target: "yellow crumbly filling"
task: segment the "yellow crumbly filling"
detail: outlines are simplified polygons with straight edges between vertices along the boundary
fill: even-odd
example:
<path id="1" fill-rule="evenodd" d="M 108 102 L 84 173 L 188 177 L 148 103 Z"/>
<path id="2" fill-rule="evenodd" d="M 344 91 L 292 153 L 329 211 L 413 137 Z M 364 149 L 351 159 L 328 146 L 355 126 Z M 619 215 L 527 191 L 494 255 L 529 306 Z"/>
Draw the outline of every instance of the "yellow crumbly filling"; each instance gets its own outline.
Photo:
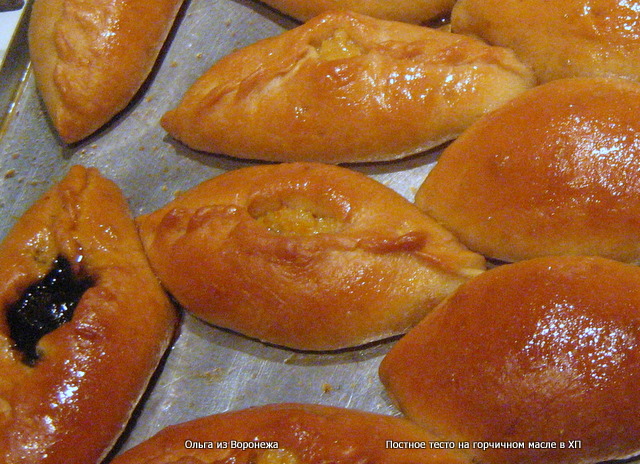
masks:
<path id="1" fill-rule="evenodd" d="M 279 209 L 265 212 L 255 219 L 273 233 L 283 235 L 312 235 L 322 233 L 330 233 L 337 232 L 341 226 L 341 222 L 337 219 L 333 217 L 317 215 L 307 209 L 299 207 L 291 207 L 283 206 Z"/>
<path id="2" fill-rule="evenodd" d="M 355 56 L 362 55 L 365 51 L 365 49 L 349 37 L 348 33 L 344 30 L 338 29 L 328 38 L 323 40 L 319 47 L 316 47 L 321 58 L 327 61 L 354 57 Z"/>
<path id="3" fill-rule="evenodd" d="M 255 464 L 299 464 L 300 462 L 295 455 L 291 452 L 285 449 L 276 449 L 274 450 L 267 450 L 258 456 Z"/>

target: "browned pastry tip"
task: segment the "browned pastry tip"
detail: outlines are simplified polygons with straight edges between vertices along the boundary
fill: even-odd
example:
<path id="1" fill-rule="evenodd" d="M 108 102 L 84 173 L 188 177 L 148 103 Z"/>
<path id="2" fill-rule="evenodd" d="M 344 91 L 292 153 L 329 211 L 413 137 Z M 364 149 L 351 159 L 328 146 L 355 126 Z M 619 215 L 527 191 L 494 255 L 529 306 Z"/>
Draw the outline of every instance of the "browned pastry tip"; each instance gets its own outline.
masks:
<path id="1" fill-rule="evenodd" d="M 461 284 L 484 269 L 484 259 L 461 246 L 455 238 L 394 191 L 360 173 L 336 166 L 312 163 L 292 163 L 272 165 L 258 165 L 231 171 L 197 185 L 162 208 L 138 219 L 141 236 L 152 267 L 169 292 L 187 309 L 209 322 L 267 342 L 303 350 L 330 350 L 351 347 L 402 333 L 419 321 L 429 310 Z"/>
<path id="2" fill-rule="evenodd" d="M 640 147 L 637 135 L 640 131 L 640 120 L 637 109 L 640 105 L 640 84 L 623 79 L 609 78 L 575 78 L 557 80 L 529 90 L 478 122 L 444 150 L 437 164 L 424 181 L 415 198 L 416 205 L 450 230 L 471 249 L 489 257 L 505 261 L 514 261 L 548 255 L 596 255 L 633 263 L 640 262 Z"/>
<path id="3" fill-rule="evenodd" d="M 470 450 L 480 462 L 496 464 L 556 464 L 597 463 L 640 454 L 640 394 L 636 387 L 640 369 L 640 270 L 635 266 L 597 257 L 546 257 L 502 266 L 486 272 L 465 284 L 395 345 L 381 363 L 380 376 L 388 391 L 410 418 L 447 440 L 471 443 Z"/>
<path id="4" fill-rule="evenodd" d="M 385 21 L 346 11 L 333 11 L 318 16 L 294 29 L 243 48 L 219 60 L 191 86 L 177 106 L 162 117 L 161 125 L 174 137 L 193 149 L 241 158 L 274 161 L 312 161 L 338 163 L 392 160 L 425 151 L 454 138 L 479 117 L 533 85 L 532 73 L 507 49 L 489 46 L 478 40 L 429 28 L 392 21 Z"/>
<path id="5" fill-rule="evenodd" d="M 54 186 L 22 216 L 0 246 L 0 431 L 0 446 L 3 464 L 37 462 L 43 464 L 76 463 L 98 463 L 110 449 L 125 427 L 171 339 L 177 319 L 176 313 L 150 268 L 124 198 L 114 183 L 102 177 L 96 169 L 74 166 L 62 181 Z"/>
<path id="6" fill-rule="evenodd" d="M 64 142 L 73 143 L 84 139 L 99 129 L 126 107 L 147 78 L 167 37 L 183 0 L 94 0 L 90 2 L 79 0 L 36 0 L 33 5 L 29 27 L 29 49 L 36 82 L 53 125 Z"/>
<path id="7" fill-rule="evenodd" d="M 209 416 L 166 428 L 153 437 L 115 459 L 112 464 L 155 464 L 220 462 L 242 464 L 310 464 L 325 463 L 346 464 L 366 462 L 397 464 L 463 464 L 471 462 L 455 450 L 444 450 L 431 448 L 436 438 L 405 419 L 329 406 L 284 403 L 257 407 Z"/>

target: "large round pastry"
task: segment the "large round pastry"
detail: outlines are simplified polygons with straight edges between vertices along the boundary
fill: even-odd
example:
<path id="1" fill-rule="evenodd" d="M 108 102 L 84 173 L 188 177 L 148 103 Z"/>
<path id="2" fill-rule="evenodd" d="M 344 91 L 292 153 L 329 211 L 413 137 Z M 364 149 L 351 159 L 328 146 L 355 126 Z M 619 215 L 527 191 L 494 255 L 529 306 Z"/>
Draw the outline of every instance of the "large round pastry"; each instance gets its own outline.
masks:
<path id="1" fill-rule="evenodd" d="M 640 454 L 640 394 L 636 385 L 640 372 L 640 269 L 632 265 L 597 257 L 547 257 L 506 265 L 488 271 L 465 284 L 395 345 L 381 363 L 380 375 L 390 394 L 408 416 L 445 440 L 470 443 L 470 449 L 478 461 L 496 464 L 558 464 L 595 463 Z"/>
<path id="2" fill-rule="evenodd" d="M 598 255 L 627 262 L 640 263 L 640 120 L 637 109 L 640 105 L 640 84 L 623 79 L 577 78 L 559 80 L 531 89 L 482 119 L 444 150 L 437 164 L 429 174 L 417 193 L 415 201 L 418 206 L 450 230 L 471 249 L 492 258 L 505 261 L 515 261 L 539 256 L 568 254 Z"/>
<path id="3" fill-rule="evenodd" d="M 270 343 L 303 350 L 330 350 L 351 347 L 405 332 L 462 283 L 484 270 L 484 259 L 460 245 L 456 239 L 397 193 L 365 175 L 337 166 L 312 163 L 292 163 L 273 165 L 258 165 L 231 171 L 197 185 L 162 208 L 138 219 L 142 240 L 152 266 L 164 285 L 180 304 L 206 321 Z"/>
<path id="4" fill-rule="evenodd" d="M 193 149 L 241 158 L 274 161 L 313 161 L 337 163 L 392 160 L 427 150 L 454 138 L 479 117 L 533 85 L 532 72 L 515 58 L 512 52 L 468 37 L 420 26 L 378 19 L 343 11 L 333 11 L 321 15 L 296 28 L 240 49 L 217 62 L 190 87 L 178 105 L 163 116 L 161 124 L 171 135 Z"/>
<path id="5" fill-rule="evenodd" d="M 115 459 L 112 464 L 228 463 L 241 464 L 311 464 L 326 463 L 341 464 L 368 463 L 405 464 L 464 464 L 470 462 L 455 450 L 436 449 L 433 445 L 436 438 L 406 419 L 328 406 L 284 403 L 257 407 L 209 416 L 168 427 L 153 437 Z"/>
<path id="6" fill-rule="evenodd" d="M 499 0 L 461 0 L 456 3 L 451 16 L 451 26 L 453 31 L 479 37 L 491 44 L 511 48 L 522 61 L 531 66 L 540 82 L 569 77 L 606 77 L 615 76 L 640 80 L 640 10 L 636 1 L 602 0 L 522 0 L 506 2 Z"/>
<path id="7" fill-rule="evenodd" d="M 0 246 L 0 435 L 0 447 L 3 464 L 34 463 L 47 464 L 100 462 L 123 431 L 171 339 L 177 319 L 175 311 L 149 267 L 125 201 L 116 185 L 101 176 L 96 169 L 77 166 L 24 214 Z"/>

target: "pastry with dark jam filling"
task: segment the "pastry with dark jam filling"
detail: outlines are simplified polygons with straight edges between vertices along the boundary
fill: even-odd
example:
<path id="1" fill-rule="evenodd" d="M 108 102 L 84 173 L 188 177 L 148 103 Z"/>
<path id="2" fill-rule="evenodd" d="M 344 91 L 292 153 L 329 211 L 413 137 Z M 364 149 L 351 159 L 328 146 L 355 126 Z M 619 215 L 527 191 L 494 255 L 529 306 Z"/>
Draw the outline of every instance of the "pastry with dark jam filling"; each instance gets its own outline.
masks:
<path id="1" fill-rule="evenodd" d="M 61 182 L 53 187 L 22 216 L 0 245 L 0 413 L 0 448 L 5 464 L 26 462 L 44 464 L 100 462 L 124 429 L 172 337 L 176 321 L 176 313 L 149 267 L 126 203 L 118 187 L 94 169 L 75 166 Z"/>

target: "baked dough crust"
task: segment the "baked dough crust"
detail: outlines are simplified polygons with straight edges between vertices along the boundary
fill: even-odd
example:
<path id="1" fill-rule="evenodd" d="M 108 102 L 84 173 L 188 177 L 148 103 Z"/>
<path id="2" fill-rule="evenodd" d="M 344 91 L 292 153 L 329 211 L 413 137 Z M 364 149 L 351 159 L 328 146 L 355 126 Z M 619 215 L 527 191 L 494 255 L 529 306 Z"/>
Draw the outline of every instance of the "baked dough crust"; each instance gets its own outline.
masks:
<path id="1" fill-rule="evenodd" d="M 427 150 L 454 138 L 479 117 L 533 85 L 532 73 L 506 49 L 488 46 L 480 41 L 463 36 L 419 26 L 377 19 L 344 11 L 333 11 L 319 16 L 294 29 L 243 48 L 221 59 L 193 84 L 177 107 L 164 115 L 160 124 L 174 137 L 193 149 L 241 158 L 275 161 L 314 161 L 335 163 L 392 160 Z"/>
<path id="2" fill-rule="evenodd" d="M 454 7 L 451 17 L 451 27 L 454 32 L 474 35 L 480 37 L 489 43 L 513 49 L 521 60 L 532 67 L 540 82 L 569 77 L 624 77 L 640 81 L 640 12 L 636 2 L 605 0 L 520 0 L 516 2 L 506 2 L 499 0 L 459 0 Z"/>
<path id="3" fill-rule="evenodd" d="M 396 344 L 382 361 L 380 369 L 381 378 L 390 394 L 410 418 L 438 434 L 444 440 L 499 443 L 524 443 L 521 449 L 471 448 L 478 461 L 496 464 L 527 463 L 569 464 L 602 462 L 637 455 L 640 451 L 640 395 L 636 386 L 640 368 L 640 270 L 634 266 L 596 257 L 547 257 L 502 266 L 488 271 L 467 283 Z M 534 448 L 536 444 L 555 444 L 556 448 Z"/>
<path id="4" fill-rule="evenodd" d="M 294 464 L 327 463 L 344 464 L 362 462 L 395 464 L 400 463 L 462 464 L 470 462 L 454 451 L 430 449 L 430 442 L 435 441 L 434 437 L 405 419 L 371 413 L 328 406 L 287 403 L 276 405 L 268 405 L 209 416 L 166 428 L 145 442 L 115 458 L 112 464 L 162 464 L 179 463 L 232 462 L 238 464 Z M 232 442 L 278 444 L 278 449 L 232 449 Z M 387 441 L 413 445 L 424 443 L 425 449 L 406 449 L 387 447 Z M 201 449 L 185 446 L 185 443 L 193 445 L 212 443 L 214 449 Z M 221 444 L 226 444 L 228 449 L 215 448 Z"/>
<path id="5" fill-rule="evenodd" d="M 415 200 L 418 206 L 450 230 L 471 249 L 489 257 L 505 261 L 515 261 L 544 255 L 595 255 L 640 264 L 640 184 L 637 174 L 640 170 L 640 152 L 638 148 L 640 84 L 623 79 L 575 78 L 554 81 L 528 91 L 481 120 L 445 149 L 438 162 L 418 191 Z"/>
<path id="6" fill-rule="evenodd" d="M 47 193 L 24 214 L 0 246 L 0 396 L 0 447 L 5 464 L 28 462 L 46 464 L 99 462 L 120 435 L 170 341 L 178 315 L 149 267 L 127 206 L 118 188 L 100 175 L 96 169 L 74 166 L 64 179 Z M 58 256 L 64 256 L 75 270 L 95 282 L 83 295 L 70 321 L 44 336 L 37 345 L 41 355 L 33 367 L 24 363 L 11 338 L 7 315 L 8 307 L 18 300 L 27 287 L 44 276 Z"/>
<path id="7" fill-rule="evenodd" d="M 147 255 L 160 280 L 181 305 L 206 321 L 270 343 L 303 350 L 333 350 L 359 345 L 405 332 L 464 281 L 484 270 L 484 258 L 462 247 L 457 240 L 397 193 L 362 174 L 337 166 L 309 163 L 259 165 L 228 172 L 196 186 L 156 212 L 138 218 L 139 229 Z"/>
<path id="8" fill-rule="evenodd" d="M 53 125 L 64 142 L 73 143 L 84 139 L 99 129 L 126 107 L 144 82 L 154 65 L 180 7 L 182 0 L 36 0 L 33 5 L 29 28 L 29 48 L 36 82 Z"/>
<path id="9" fill-rule="evenodd" d="M 299 20 L 306 21 L 324 12 L 335 10 L 347 10 L 377 18 L 418 24 L 427 22 L 448 15 L 456 0 L 398 0 L 391 2 L 387 0 L 264 0 L 265 3 Z"/>

